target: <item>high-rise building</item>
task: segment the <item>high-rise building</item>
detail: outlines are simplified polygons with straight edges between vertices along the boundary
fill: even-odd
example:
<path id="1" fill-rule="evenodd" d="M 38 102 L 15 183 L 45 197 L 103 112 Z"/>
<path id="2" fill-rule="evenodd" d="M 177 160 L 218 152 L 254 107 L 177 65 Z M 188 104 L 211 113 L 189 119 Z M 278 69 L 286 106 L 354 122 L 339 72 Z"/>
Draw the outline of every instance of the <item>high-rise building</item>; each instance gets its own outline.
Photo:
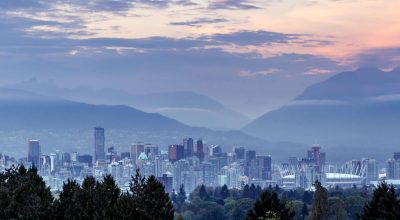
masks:
<path id="1" fill-rule="evenodd" d="M 145 144 L 144 149 L 144 151 L 146 155 L 149 159 L 154 159 L 158 154 L 159 156 L 159 150 L 157 146 L 152 144 Z"/>
<path id="2" fill-rule="evenodd" d="M 89 155 L 85 154 L 87 155 L 78 155 L 77 160 L 80 163 L 84 163 L 88 165 L 90 167 L 94 166 L 93 165 L 93 159 L 92 155 Z"/>
<path id="3" fill-rule="evenodd" d="M 394 152 L 393 154 L 393 158 L 396 160 L 400 160 L 400 152 Z"/>
<path id="4" fill-rule="evenodd" d="M 223 152 L 222 153 L 222 148 L 218 145 L 212 145 L 211 148 L 211 154 L 209 155 L 216 157 L 217 157 L 221 156 Z"/>
<path id="5" fill-rule="evenodd" d="M 377 161 L 374 159 L 364 158 L 362 161 L 363 170 L 363 175 L 368 184 L 369 183 L 372 181 L 375 181 L 379 179 L 378 165 Z"/>
<path id="6" fill-rule="evenodd" d="M 244 160 L 245 158 L 245 148 L 243 147 L 236 147 L 235 146 L 234 151 L 236 155 L 236 159 L 239 160 Z"/>
<path id="7" fill-rule="evenodd" d="M 131 147 L 131 158 L 135 163 L 140 154 L 145 152 L 145 147 L 144 143 L 139 142 L 134 144 Z"/>
<path id="8" fill-rule="evenodd" d="M 200 160 L 201 161 L 205 160 L 204 159 L 204 145 L 202 140 L 200 139 L 196 141 L 196 150 L 195 154 Z"/>
<path id="9" fill-rule="evenodd" d="M 185 138 L 183 141 L 183 143 L 185 151 L 185 157 L 189 157 L 193 156 L 194 152 L 194 140 L 191 138 Z"/>
<path id="10" fill-rule="evenodd" d="M 27 161 L 38 168 L 39 171 L 40 169 L 40 164 L 41 148 L 38 140 L 29 140 L 28 145 L 28 150 Z"/>
<path id="11" fill-rule="evenodd" d="M 170 145 L 168 149 L 168 159 L 173 162 L 177 161 L 184 158 L 184 146 L 182 145 Z"/>
<path id="12" fill-rule="evenodd" d="M 245 158 L 248 163 L 251 161 L 256 159 L 256 151 L 254 150 L 248 150 L 247 152 L 246 150 L 245 156 L 246 154 Z"/>
<path id="13" fill-rule="evenodd" d="M 99 127 L 95 127 L 94 137 L 95 141 L 95 147 L 94 145 L 95 151 L 95 156 L 94 160 L 96 161 L 105 159 L 105 132 L 104 128 Z"/>
<path id="14" fill-rule="evenodd" d="M 256 159 L 257 157 L 259 168 L 259 175 L 262 179 L 267 180 L 272 180 L 272 165 L 271 156 L 257 156 Z"/>

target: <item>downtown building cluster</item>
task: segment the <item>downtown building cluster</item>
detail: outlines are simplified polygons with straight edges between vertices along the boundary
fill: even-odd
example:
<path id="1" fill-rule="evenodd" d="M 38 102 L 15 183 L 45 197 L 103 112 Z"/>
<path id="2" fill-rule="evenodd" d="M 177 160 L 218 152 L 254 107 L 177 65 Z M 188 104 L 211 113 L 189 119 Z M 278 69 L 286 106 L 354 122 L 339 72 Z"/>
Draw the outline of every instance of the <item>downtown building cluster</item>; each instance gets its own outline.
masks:
<path id="1" fill-rule="evenodd" d="M 247 150 L 243 147 L 236 147 L 230 152 L 223 152 L 220 145 L 206 145 L 202 139 L 184 138 L 181 143 L 170 145 L 161 149 L 156 145 L 138 142 L 131 145 L 129 151 L 118 152 L 114 146 L 106 147 L 105 140 L 105 129 L 97 126 L 94 130 L 94 151 L 93 156 L 88 154 L 79 154 L 79 152 L 66 152 L 56 151 L 49 154 L 42 154 L 41 146 L 38 140 L 28 140 L 27 157 L 17 161 L 11 158 L 0 155 L 0 170 L 10 166 L 22 163 L 26 166 L 35 166 L 45 181 L 53 191 L 60 190 L 67 179 L 74 179 L 80 182 L 87 176 L 92 176 L 99 179 L 108 174 L 112 175 L 122 190 L 128 189 L 131 178 L 135 173 L 137 169 L 146 177 L 153 175 L 164 184 L 166 191 L 170 193 L 184 184 L 186 192 L 190 192 L 200 185 L 213 186 L 211 187 L 226 185 L 230 188 L 240 188 L 244 185 L 252 182 L 265 187 L 271 184 L 272 178 L 272 163 L 270 156 L 256 154 L 255 150 Z"/>
<path id="2" fill-rule="evenodd" d="M 106 147 L 105 129 L 97 126 L 94 130 L 94 150 L 93 155 L 76 152 L 64 152 L 56 151 L 49 154 L 42 154 L 39 140 L 29 140 L 26 158 L 16 160 L 0 153 L 0 172 L 9 166 L 22 163 L 28 166 L 35 165 L 46 182 L 54 191 L 60 190 L 67 179 L 75 179 L 79 182 L 87 176 L 93 176 L 99 179 L 108 174 L 114 177 L 121 189 L 129 189 L 129 182 L 138 168 L 143 176 L 154 175 L 164 184 L 166 191 L 170 193 L 184 185 L 186 192 L 190 192 L 200 185 L 215 187 L 225 185 L 231 188 L 240 189 L 247 184 L 253 184 L 261 187 L 265 187 L 278 185 L 286 189 L 302 188 L 311 190 L 316 180 L 326 187 L 348 187 L 370 185 L 377 185 L 380 181 L 384 180 L 391 184 L 400 186 L 400 153 L 394 153 L 393 158 L 386 161 L 386 166 L 380 167 L 376 160 L 368 158 L 352 160 L 340 165 L 327 162 L 325 153 L 319 145 L 315 144 L 306 152 L 306 156 L 302 158 L 294 157 L 289 157 L 288 161 L 280 164 L 273 164 L 271 156 L 267 155 L 260 155 L 254 150 L 247 149 L 243 147 L 233 147 L 230 152 L 224 152 L 222 147 L 218 145 L 208 145 L 202 139 L 184 138 L 181 143 L 171 145 L 161 148 L 157 145 L 139 142 L 132 144 L 127 151 L 118 152 L 114 146 Z"/>

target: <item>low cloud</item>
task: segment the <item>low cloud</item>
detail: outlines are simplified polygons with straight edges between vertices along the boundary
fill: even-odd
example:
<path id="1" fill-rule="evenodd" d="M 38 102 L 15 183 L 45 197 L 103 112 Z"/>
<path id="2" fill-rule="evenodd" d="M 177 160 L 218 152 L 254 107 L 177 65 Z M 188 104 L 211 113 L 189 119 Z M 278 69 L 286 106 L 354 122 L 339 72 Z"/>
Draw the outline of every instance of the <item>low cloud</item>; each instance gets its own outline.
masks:
<path id="1" fill-rule="evenodd" d="M 248 10 L 259 9 L 260 7 L 254 5 L 250 2 L 246 0 L 213 0 L 209 6 L 208 8 L 211 9 L 233 9 L 238 10 L 236 9 L 244 10 Z"/>
<path id="2" fill-rule="evenodd" d="M 287 106 L 309 106 L 311 105 L 316 106 L 320 106 L 337 105 L 344 105 L 349 103 L 343 101 L 337 100 L 295 100 L 287 104 Z"/>
<path id="3" fill-rule="evenodd" d="M 170 25 L 177 26 L 184 26 L 199 27 L 205 24 L 211 24 L 227 22 L 228 21 L 227 19 L 219 18 L 212 19 L 204 18 L 201 18 L 197 19 L 188 21 L 174 22 L 169 23 Z"/>

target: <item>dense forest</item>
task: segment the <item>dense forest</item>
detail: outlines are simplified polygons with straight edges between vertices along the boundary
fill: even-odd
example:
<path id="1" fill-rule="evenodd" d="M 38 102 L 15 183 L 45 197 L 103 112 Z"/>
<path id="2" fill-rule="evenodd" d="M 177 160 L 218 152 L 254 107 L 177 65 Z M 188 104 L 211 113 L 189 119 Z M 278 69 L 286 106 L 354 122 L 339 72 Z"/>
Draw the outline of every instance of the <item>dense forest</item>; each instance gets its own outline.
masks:
<path id="1" fill-rule="evenodd" d="M 203 185 L 198 187 L 188 197 L 183 186 L 169 196 L 164 190 L 164 186 L 153 176 L 145 178 L 137 170 L 136 175 L 132 177 L 129 191 L 122 192 L 111 175 L 106 175 L 100 181 L 90 177 L 85 178 L 81 185 L 72 179 L 65 182 L 62 191 L 57 193 L 52 193 L 38 173 L 35 167 L 27 169 L 23 166 L 9 168 L 0 175 L 0 219 L 30 219 L 34 220 L 59 219 L 85 220 L 94 219 L 107 219 L 170 220 L 174 219 L 197 220 L 207 219 L 220 220 L 224 219 L 235 220 L 245 219 L 250 220 L 260 219 L 267 220 L 297 220 L 308 219 L 312 220 L 381 219 L 400 219 L 400 202 L 396 188 L 383 182 L 376 188 L 357 188 L 343 189 L 339 188 L 327 189 L 317 182 L 315 184 L 315 191 L 307 191 L 299 189 L 289 191 L 281 189 L 277 186 L 264 189 L 253 185 L 244 185 L 241 190 L 230 189 L 225 185 L 221 187 L 211 188 Z"/>

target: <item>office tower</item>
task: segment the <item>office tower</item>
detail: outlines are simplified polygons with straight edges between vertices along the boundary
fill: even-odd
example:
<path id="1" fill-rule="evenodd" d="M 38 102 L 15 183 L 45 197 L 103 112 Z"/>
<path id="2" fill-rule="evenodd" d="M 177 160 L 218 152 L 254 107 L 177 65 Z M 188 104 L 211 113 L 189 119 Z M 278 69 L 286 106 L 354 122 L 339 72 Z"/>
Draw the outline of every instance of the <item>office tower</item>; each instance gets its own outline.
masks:
<path id="1" fill-rule="evenodd" d="M 28 152 L 27 161 L 38 168 L 39 171 L 40 169 L 40 164 L 41 148 L 38 140 L 29 140 L 28 145 Z"/>
<path id="2" fill-rule="evenodd" d="M 140 154 L 145 152 L 144 149 L 145 146 L 144 143 L 139 142 L 134 144 L 131 147 L 131 158 L 133 161 L 135 163 Z"/>
<path id="3" fill-rule="evenodd" d="M 58 157 L 57 153 L 51 153 L 50 156 L 51 172 L 56 171 L 54 170 L 58 167 L 59 163 L 58 161 Z"/>
<path id="4" fill-rule="evenodd" d="M 78 159 L 78 153 L 76 152 L 72 152 L 71 155 L 71 161 L 73 162 L 77 162 L 78 161 L 77 157 Z"/>
<path id="5" fill-rule="evenodd" d="M 152 144 L 145 144 L 144 149 L 144 151 L 147 157 L 152 160 L 156 157 L 155 156 L 159 155 L 159 151 L 158 147 Z"/>
<path id="6" fill-rule="evenodd" d="M 378 168 L 378 164 L 376 160 L 375 159 L 371 159 L 365 158 L 362 160 L 363 172 L 363 177 L 367 178 L 366 179 L 367 184 L 369 184 L 369 182 L 378 180 L 379 176 Z"/>
<path id="7" fill-rule="evenodd" d="M 238 147 L 234 148 L 234 151 L 236 155 L 236 159 L 239 160 L 244 160 L 245 158 L 245 148 L 243 147 Z"/>
<path id="8" fill-rule="evenodd" d="M 130 152 L 121 152 L 121 159 L 122 159 L 129 158 L 127 159 L 131 158 Z"/>
<path id="9" fill-rule="evenodd" d="M 386 175 L 387 179 L 396 179 L 396 180 L 400 179 L 400 160 L 389 159 L 387 162 L 386 173 Z"/>
<path id="10" fill-rule="evenodd" d="M 171 194 L 173 189 L 173 177 L 171 176 L 166 175 L 168 174 L 163 174 L 163 176 L 161 177 L 157 177 L 158 181 L 160 181 L 163 185 L 166 193 Z"/>
<path id="11" fill-rule="evenodd" d="M 394 152 L 393 157 L 395 160 L 400 160 L 400 152 Z"/>
<path id="12" fill-rule="evenodd" d="M 250 163 L 249 162 L 256 159 L 256 151 L 254 150 L 249 150 L 248 152 L 247 150 L 245 156 L 246 162 Z"/>
<path id="13" fill-rule="evenodd" d="M 92 167 L 93 165 L 93 159 L 92 155 L 91 155 L 85 154 L 87 155 L 78 155 L 77 159 L 79 163 L 83 163 L 88 165 L 88 167 Z"/>
<path id="14" fill-rule="evenodd" d="M 71 161 L 71 156 L 68 152 L 64 152 L 63 154 L 62 152 L 61 164 L 68 163 L 72 162 Z"/>
<path id="15" fill-rule="evenodd" d="M 168 149 L 168 159 L 173 162 L 177 161 L 184 158 L 184 146 L 182 145 L 170 145 Z"/>
<path id="16" fill-rule="evenodd" d="M 51 169 L 51 160 L 50 156 L 46 155 L 42 155 L 40 158 L 40 174 L 44 176 L 46 176 L 50 175 Z"/>
<path id="17" fill-rule="evenodd" d="M 320 151 L 321 150 L 321 146 L 317 144 L 313 144 L 310 151 L 309 149 L 307 153 L 308 159 L 309 159 L 315 163 L 316 166 L 317 164 L 317 171 L 321 172 L 323 168 L 323 165 L 325 165 L 326 156 L 325 153 Z"/>
<path id="18" fill-rule="evenodd" d="M 201 160 L 199 161 L 203 161 L 204 159 L 204 145 L 202 140 L 200 138 L 198 141 L 197 139 L 196 146 L 196 152 L 195 152 L 197 157 Z"/>
<path id="19" fill-rule="evenodd" d="M 216 168 L 214 164 L 208 163 L 204 163 L 203 165 L 202 163 L 203 181 L 206 186 L 215 186 L 216 178 Z"/>
<path id="20" fill-rule="evenodd" d="M 260 177 L 265 180 L 272 180 L 272 165 L 271 156 L 257 156 L 256 159 L 258 160 L 259 170 L 259 177 Z"/>
<path id="21" fill-rule="evenodd" d="M 99 127 L 95 127 L 94 137 L 95 139 L 95 159 L 94 157 L 95 162 L 99 160 L 104 160 L 105 158 L 105 132 L 104 128 Z"/>
<path id="22" fill-rule="evenodd" d="M 209 155 L 216 157 L 218 157 L 222 155 L 222 148 L 218 145 L 212 145 L 211 148 L 211 154 Z"/>
<path id="23" fill-rule="evenodd" d="M 185 138 L 183 141 L 183 143 L 185 151 L 185 158 L 188 157 L 189 157 L 193 156 L 194 152 L 194 140 L 191 138 Z"/>

